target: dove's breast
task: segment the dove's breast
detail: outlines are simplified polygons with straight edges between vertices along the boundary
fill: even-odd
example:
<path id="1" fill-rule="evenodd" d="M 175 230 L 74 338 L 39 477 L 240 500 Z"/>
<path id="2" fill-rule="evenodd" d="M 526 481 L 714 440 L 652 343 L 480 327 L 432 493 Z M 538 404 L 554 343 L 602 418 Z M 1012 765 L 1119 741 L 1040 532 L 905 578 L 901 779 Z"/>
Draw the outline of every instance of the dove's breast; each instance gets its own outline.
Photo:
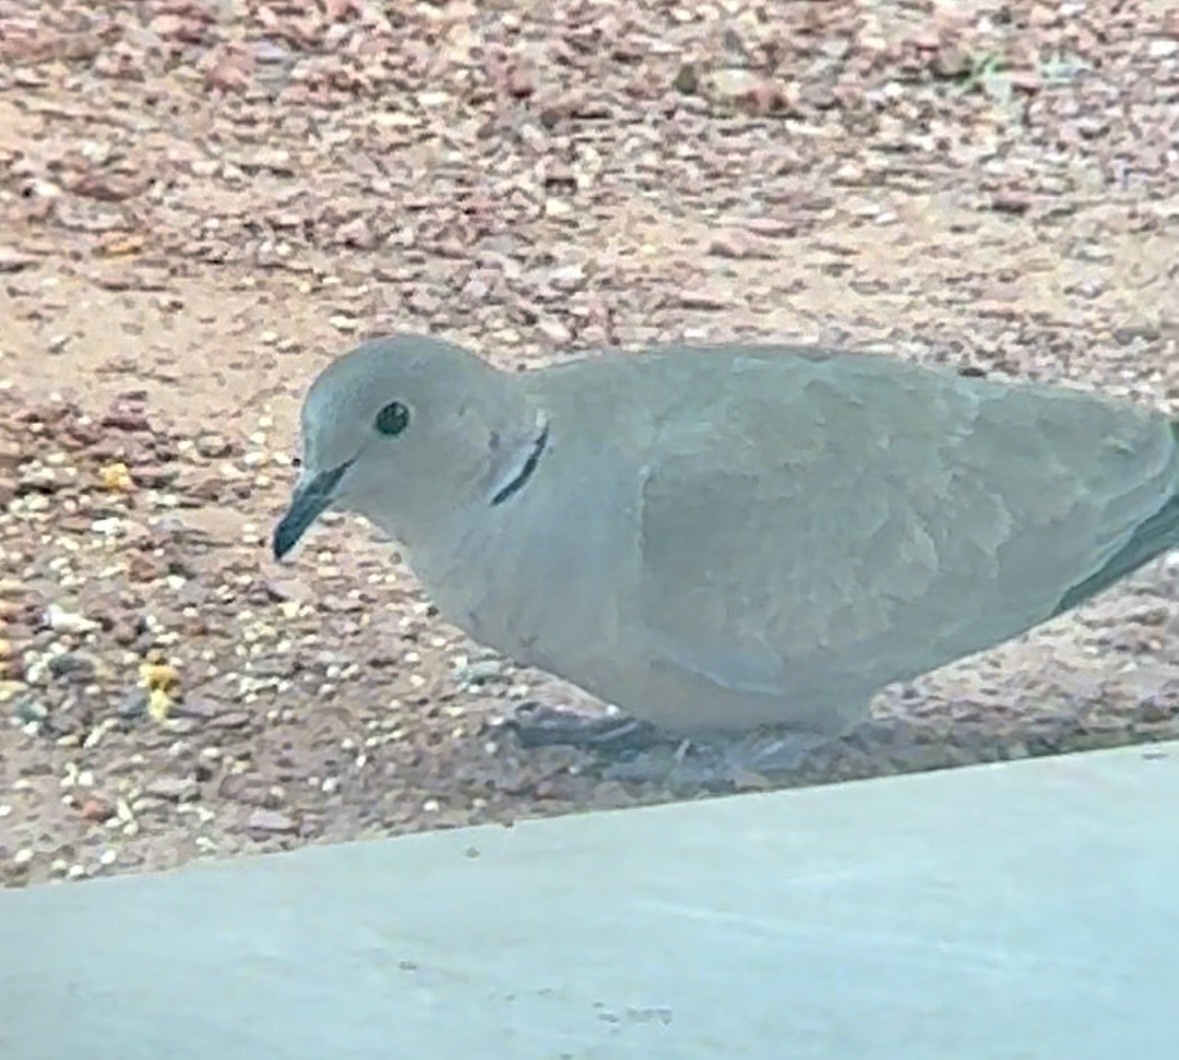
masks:
<path id="1" fill-rule="evenodd" d="M 500 505 L 482 504 L 460 513 L 447 541 L 435 540 L 427 551 L 409 555 L 410 565 L 445 618 L 478 641 L 518 661 L 554 673 L 602 695 L 618 659 L 622 600 L 631 595 L 637 580 L 637 473 L 631 460 L 603 445 L 586 446 L 563 436 L 559 425 L 554 423 L 549 445 L 528 483 Z"/>

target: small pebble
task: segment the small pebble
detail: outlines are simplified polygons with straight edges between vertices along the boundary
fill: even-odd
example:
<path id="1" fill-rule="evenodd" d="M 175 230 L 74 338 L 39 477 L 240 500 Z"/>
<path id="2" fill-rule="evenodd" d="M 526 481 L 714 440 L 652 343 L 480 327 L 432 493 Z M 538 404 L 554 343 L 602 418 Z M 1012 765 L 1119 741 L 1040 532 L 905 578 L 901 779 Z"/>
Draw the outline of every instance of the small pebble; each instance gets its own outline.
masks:
<path id="1" fill-rule="evenodd" d="M 271 833 L 287 833 L 296 831 L 297 824 L 291 817 L 278 811 L 262 808 L 258 808 L 251 812 L 246 821 L 246 827 L 251 831 Z"/>
<path id="2" fill-rule="evenodd" d="M 63 609 L 52 603 L 45 612 L 45 619 L 47 626 L 57 632 L 72 634 L 86 634 L 100 628 L 98 623 L 82 615 Z"/>

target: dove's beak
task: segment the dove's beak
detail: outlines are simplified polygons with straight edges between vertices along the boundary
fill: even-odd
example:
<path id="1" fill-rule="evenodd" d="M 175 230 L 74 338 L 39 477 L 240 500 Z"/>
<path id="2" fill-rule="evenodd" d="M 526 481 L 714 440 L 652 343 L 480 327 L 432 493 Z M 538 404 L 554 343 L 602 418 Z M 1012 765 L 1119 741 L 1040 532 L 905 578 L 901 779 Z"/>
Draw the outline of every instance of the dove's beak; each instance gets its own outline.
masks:
<path id="1" fill-rule="evenodd" d="M 288 509 L 276 526 L 272 538 L 273 553 L 276 559 L 281 559 L 289 552 L 316 520 L 330 505 L 334 499 L 340 481 L 351 465 L 352 461 L 348 461 L 335 468 L 303 478 L 295 488 Z"/>

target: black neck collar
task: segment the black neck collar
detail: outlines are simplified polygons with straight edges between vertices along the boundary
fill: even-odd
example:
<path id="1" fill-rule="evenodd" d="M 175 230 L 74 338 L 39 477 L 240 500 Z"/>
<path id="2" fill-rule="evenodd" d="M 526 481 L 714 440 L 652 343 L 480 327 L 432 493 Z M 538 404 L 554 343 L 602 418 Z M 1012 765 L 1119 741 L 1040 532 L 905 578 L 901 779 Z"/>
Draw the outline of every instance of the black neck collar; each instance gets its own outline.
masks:
<path id="1" fill-rule="evenodd" d="M 532 477 L 547 446 L 549 435 L 549 430 L 547 422 L 536 439 L 526 460 L 515 477 L 504 485 L 492 498 L 491 503 L 493 507 L 502 504 L 522 489 Z"/>

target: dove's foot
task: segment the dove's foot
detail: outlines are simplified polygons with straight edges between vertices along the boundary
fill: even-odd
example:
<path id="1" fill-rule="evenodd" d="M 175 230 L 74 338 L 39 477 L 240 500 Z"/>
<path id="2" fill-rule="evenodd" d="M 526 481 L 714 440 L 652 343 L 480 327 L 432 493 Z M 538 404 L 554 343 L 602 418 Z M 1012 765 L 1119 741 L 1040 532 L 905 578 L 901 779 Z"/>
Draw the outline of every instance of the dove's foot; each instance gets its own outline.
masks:
<path id="1" fill-rule="evenodd" d="M 831 737 L 811 733 L 789 732 L 778 732 L 768 730 L 756 734 L 728 748 L 726 757 L 733 768 L 762 776 L 769 780 L 796 774 L 801 770 L 815 751 L 832 743 Z"/>
<path id="2" fill-rule="evenodd" d="M 514 733 L 521 746 L 529 748 L 561 745 L 608 753 L 621 754 L 648 747 L 660 741 L 657 731 L 651 724 L 625 715 L 594 717 L 534 704 L 522 704 L 502 726 Z"/>
<path id="3" fill-rule="evenodd" d="M 765 789 L 800 775 L 812 752 L 830 743 L 828 738 L 807 733 L 760 732 L 732 740 L 703 743 L 682 740 L 677 744 L 665 742 L 620 756 L 602 764 L 602 777 L 628 783 L 654 783 L 678 792 L 706 791 L 717 792 Z"/>
<path id="4" fill-rule="evenodd" d="M 652 784 L 680 794 L 688 794 L 698 791 L 729 791 L 733 789 L 731 774 L 713 748 L 706 745 L 697 745 L 685 740 L 677 743 L 661 742 L 646 748 L 619 755 L 599 755 L 597 765 L 603 779 L 617 781 L 627 784 Z"/>
<path id="5" fill-rule="evenodd" d="M 767 729 L 731 738 L 705 741 L 689 740 L 669 735 L 648 723 L 623 714 L 592 716 L 536 704 L 522 704 L 501 727 L 513 733 L 522 747 L 571 746 L 592 753 L 602 778 L 633 784 L 654 784 L 679 793 L 704 792 L 726 792 L 767 788 L 799 775 L 813 751 L 828 744 L 830 738 L 810 733 Z"/>

